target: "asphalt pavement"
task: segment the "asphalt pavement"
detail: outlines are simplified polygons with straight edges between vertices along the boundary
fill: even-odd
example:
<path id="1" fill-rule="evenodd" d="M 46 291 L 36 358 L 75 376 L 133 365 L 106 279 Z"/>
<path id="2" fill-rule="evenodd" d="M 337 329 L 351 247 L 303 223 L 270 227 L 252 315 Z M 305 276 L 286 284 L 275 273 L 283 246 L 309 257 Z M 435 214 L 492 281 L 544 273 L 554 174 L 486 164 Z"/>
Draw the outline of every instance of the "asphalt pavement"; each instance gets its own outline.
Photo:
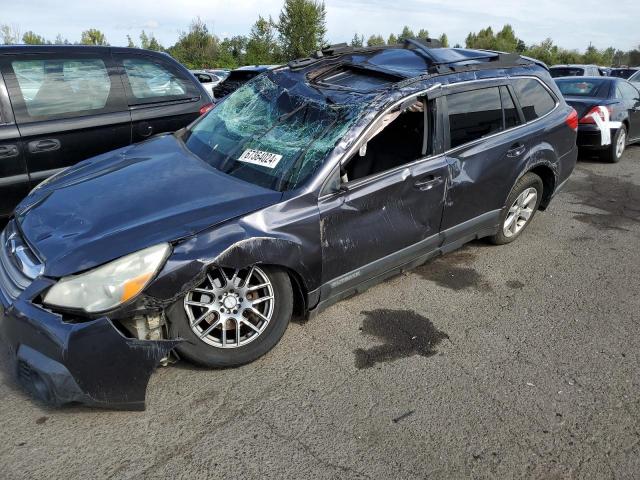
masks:
<path id="1" fill-rule="evenodd" d="M 146 412 L 116 412 L 77 407 L 50 409 L 32 400 L 13 381 L 5 368 L 0 368 L 0 477 L 7 479 L 34 478 L 187 478 L 191 479 L 468 478 L 637 478 L 640 474 L 640 295 L 640 147 L 630 147 L 619 165 L 582 158 L 568 185 L 545 213 L 538 213 L 524 235 L 514 244 L 497 247 L 478 241 L 331 307 L 308 323 L 292 323 L 277 349 L 252 364 L 233 370 L 206 371 L 182 363 L 156 371 L 149 386 Z"/>

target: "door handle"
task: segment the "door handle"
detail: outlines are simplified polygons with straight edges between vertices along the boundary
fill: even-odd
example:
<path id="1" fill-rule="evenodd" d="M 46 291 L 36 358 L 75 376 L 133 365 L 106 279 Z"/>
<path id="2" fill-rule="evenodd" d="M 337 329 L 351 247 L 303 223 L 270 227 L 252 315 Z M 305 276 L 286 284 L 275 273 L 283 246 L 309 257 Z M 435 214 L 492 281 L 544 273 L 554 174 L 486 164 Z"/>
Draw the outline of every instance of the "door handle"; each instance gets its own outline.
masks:
<path id="1" fill-rule="evenodd" d="M 515 143 L 517 144 L 512 145 L 508 151 L 507 152 L 507 156 L 510 157 L 518 157 L 522 155 L 526 150 L 526 146 L 524 144 L 520 143 Z"/>
<path id="2" fill-rule="evenodd" d="M 414 183 L 414 187 L 422 191 L 426 191 L 431 189 L 443 183 L 443 176 L 436 176 L 430 175 L 419 180 Z"/>
<path id="3" fill-rule="evenodd" d="M 61 145 L 60 141 L 56 139 L 44 139 L 42 140 L 33 141 L 28 143 L 28 151 L 31 153 L 37 153 L 55 151 L 60 149 Z"/>
<path id="4" fill-rule="evenodd" d="M 0 145 L 0 158 L 10 158 L 18 156 L 19 152 L 17 145 Z"/>

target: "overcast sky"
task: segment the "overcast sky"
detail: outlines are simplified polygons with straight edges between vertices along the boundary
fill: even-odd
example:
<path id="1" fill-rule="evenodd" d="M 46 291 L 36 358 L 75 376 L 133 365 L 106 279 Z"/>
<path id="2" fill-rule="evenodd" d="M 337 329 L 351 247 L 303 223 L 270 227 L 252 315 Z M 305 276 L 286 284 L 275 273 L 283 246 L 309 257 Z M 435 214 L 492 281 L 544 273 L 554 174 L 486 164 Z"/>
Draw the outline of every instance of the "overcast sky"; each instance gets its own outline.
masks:
<path id="1" fill-rule="evenodd" d="M 416 31 L 425 27 L 433 38 L 445 32 L 452 44 L 458 42 L 463 45 L 467 34 L 489 25 L 498 30 L 504 23 L 510 23 L 519 37 L 529 45 L 550 37 L 560 46 L 584 50 L 590 41 L 599 48 L 610 46 L 625 50 L 637 47 L 640 42 L 640 0 L 618 0 L 614 2 L 598 0 L 496 0 L 488 2 L 469 0 L 325 0 L 327 12 L 328 40 L 333 43 L 349 41 L 355 32 L 368 36 L 380 32 L 385 38 L 391 33 L 398 33 L 406 23 Z M 277 17 L 283 0 L 4 0 L 0 0 L 0 22 L 18 26 L 22 33 L 30 29 L 52 41 L 58 33 L 73 42 L 79 40 L 81 31 L 90 28 L 98 28 L 104 32 L 111 45 L 126 45 L 126 35 L 130 34 L 136 41 L 141 29 L 154 33 L 163 46 L 170 46 L 175 42 L 181 30 L 186 30 L 192 18 L 200 16 L 218 37 L 247 33 L 259 15 Z"/>

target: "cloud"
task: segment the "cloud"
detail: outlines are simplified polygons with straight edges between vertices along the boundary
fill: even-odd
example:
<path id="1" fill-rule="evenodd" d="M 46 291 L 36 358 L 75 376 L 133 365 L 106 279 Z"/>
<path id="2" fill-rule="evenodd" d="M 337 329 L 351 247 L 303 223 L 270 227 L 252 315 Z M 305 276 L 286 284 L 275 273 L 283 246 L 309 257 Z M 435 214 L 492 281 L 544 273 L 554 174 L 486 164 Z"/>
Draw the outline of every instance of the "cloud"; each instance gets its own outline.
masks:
<path id="1" fill-rule="evenodd" d="M 640 3 L 636 0 L 617 0 L 614 8 L 600 0 L 521 0 L 482 2 L 475 0 L 406 0 L 399 2 L 388 0 L 325 0 L 327 10 L 328 38 L 333 42 L 349 41 L 356 32 L 368 36 L 377 32 L 385 36 L 400 31 L 405 24 L 416 30 L 426 28 L 434 36 L 446 32 L 451 42 L 463 43 L 468 33 L 490 25 L 498 30 L 506 23 L 511 23 L 519 37 L 529 44 L 539 42 L 550 36 L 557 45 L 584 50 L 590 42 L 600 48 L 611 46 L 626 50 L 637 46 L 640 41 L 637 24 L 640 13 Z M 96 0 L 65 0 L 63 9 L 57 0 L 31 0 L 24 2 L 13 0 L 0 0 L 13 3 L 10 9 L 3 9 L 2 23 L 19 24 L 22 31 L 32 30 L 52 40 L 59 33 L 73 41 L 79 39 L 82 31 L 91 28 L 98 28 L 105 33 L 109 42 L 115 45 L 126 45 L 126 34 L 137 37 L 142 29 L 153 33 L 163 45 L 171 45 L 176 41 L 180 31 L 186 30 L 193 19 L 199 16 L 217 36 L 247 34 L 259 15 L 277 19 L 283 0 L 182 0 L 178 3 L 174 0 Z"/>

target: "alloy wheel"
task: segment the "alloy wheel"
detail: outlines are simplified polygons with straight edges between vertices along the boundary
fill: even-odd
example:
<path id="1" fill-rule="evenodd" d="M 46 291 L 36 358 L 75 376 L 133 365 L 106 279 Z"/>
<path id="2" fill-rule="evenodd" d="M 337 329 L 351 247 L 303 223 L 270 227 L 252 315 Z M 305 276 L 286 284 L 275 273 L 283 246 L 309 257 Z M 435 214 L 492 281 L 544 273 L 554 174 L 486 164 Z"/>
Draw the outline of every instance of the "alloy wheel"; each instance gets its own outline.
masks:
<path id="1" fill-rule="evenodd" d="M 503 225 L 503 232 L 505 237 L 509 238 L 519 233 L 526 225 L 532 216 L 537 204 L 538 193 L 536 189 L 531 187 L 524 190 L 510 207 L 506 218 Z"/>
<path id="2" fill-rule="evenodd" d="M 626 133 L 624 129 L 621 129 L 616 143 L 616 158 L 621 158 L 621 157 L 624 152 L 626 145 Z"/>
<path id="3" fill-rule="evenodd" d="M 204 282 L 198 287 L 188 292 L 184 300 L 184 306 L 192 331 L 204 342 L 216 348 L 237 348 L 252 342 L 262 334 L 272 319 L 275 303 L 273 284 L 263 270 L 256 266 L 243 269 L 229 269 L 217 267 L 208 273 Z"/>

